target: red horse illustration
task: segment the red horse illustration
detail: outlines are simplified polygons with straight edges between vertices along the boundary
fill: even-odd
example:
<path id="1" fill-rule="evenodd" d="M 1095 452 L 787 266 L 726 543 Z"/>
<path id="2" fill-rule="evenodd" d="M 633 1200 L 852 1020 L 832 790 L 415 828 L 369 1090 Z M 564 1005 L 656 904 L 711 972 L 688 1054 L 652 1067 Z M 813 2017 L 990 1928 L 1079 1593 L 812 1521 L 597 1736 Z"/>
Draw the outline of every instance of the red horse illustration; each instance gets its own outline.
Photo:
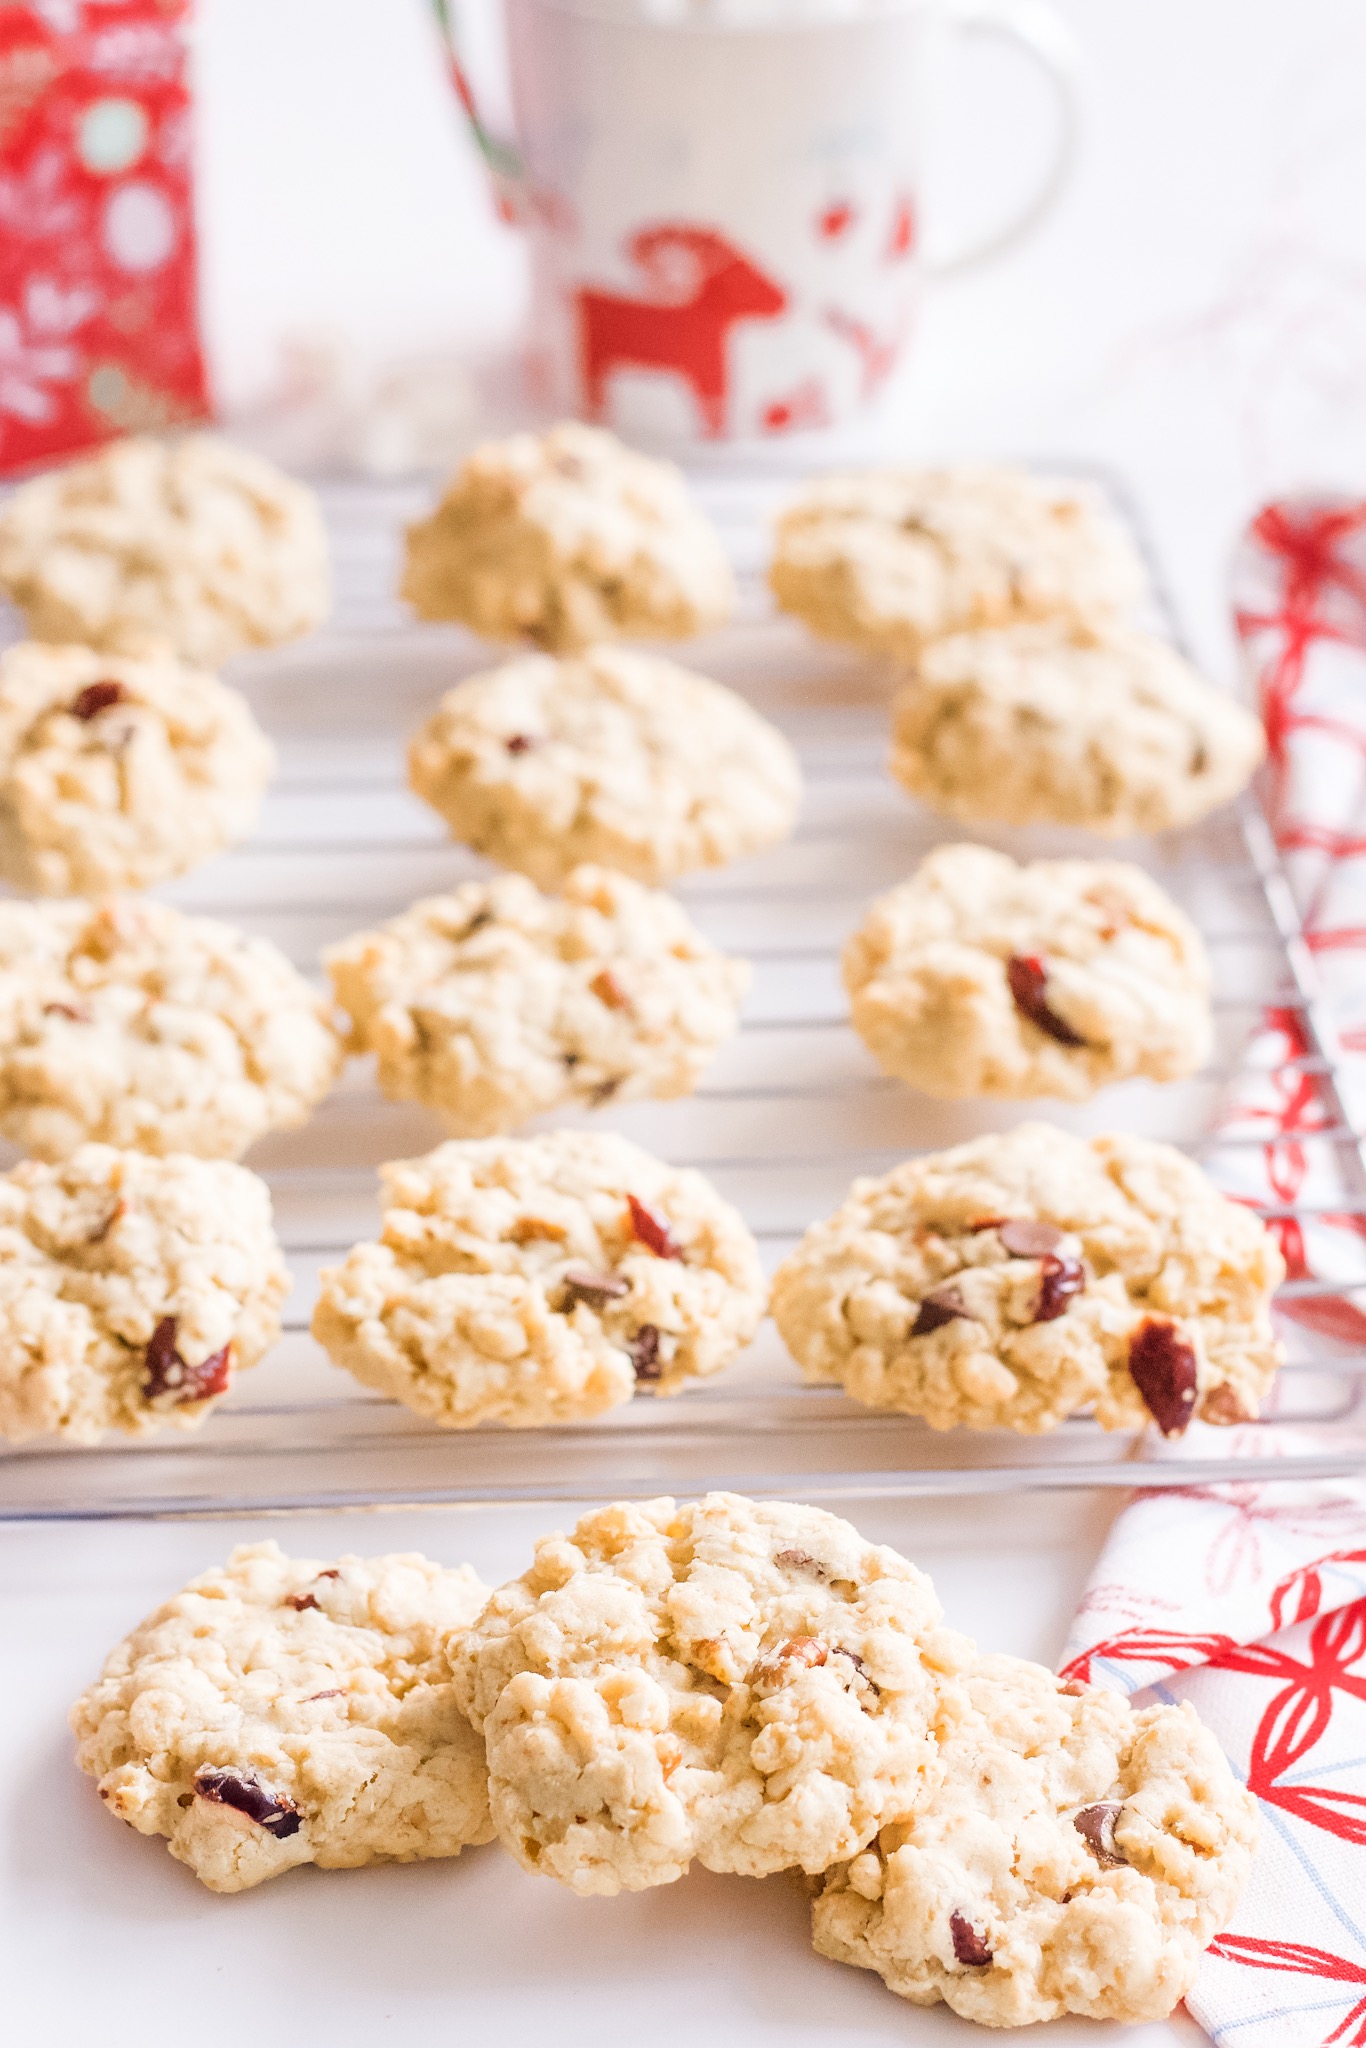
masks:
<path id="1" fill-rule="evenodd" d="M 665 222 L 642 229 L 631 237 L 626 252 L 647 280 L 649 297 L 636 298 L 585 288 L 577 293 L 580 366 L 587 409 L 592 418 L 604 416 L 607 380 L 621 368 L 674 372 L 692 389 L 708 437 L 724 433 L 729 385 L 728 340 L 730 329 L 742 319 L 772 319 L 787 309 L 787 294 L 732 243 L 715 230 Z"/>

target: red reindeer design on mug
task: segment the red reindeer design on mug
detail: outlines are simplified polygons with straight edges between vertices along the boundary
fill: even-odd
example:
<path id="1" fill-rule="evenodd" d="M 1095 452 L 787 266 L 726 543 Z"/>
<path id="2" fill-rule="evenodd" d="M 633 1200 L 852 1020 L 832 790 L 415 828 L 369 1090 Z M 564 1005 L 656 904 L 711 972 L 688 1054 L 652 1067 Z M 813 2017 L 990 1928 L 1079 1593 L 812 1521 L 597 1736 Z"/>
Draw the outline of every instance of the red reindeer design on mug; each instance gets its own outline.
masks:
<path id="1" fill-rule="evenodd" d="M 617 431 L 651 441 L 739 438 L 839 423 L 859 410 L 898 351 L 925 274 L 982 260 L 1020 239 L 1049 206 L 1068 172 L 1080 101 L 1076 53 L 1045 0 L 900 0 L 851 10 L 831 0 L 795 10 L 655 9 L 636 0 L 504 0 L 514 129 L 503 135 L 484 119 L 457 43 L 463 9 L 440 0 L 436 10 L 450 43 L 452 80 L 500 199 L 530 233 L 533 289 L 532 359 L 544 403 L 601 419 L 608 408 Z M 1011 215 L 968 249 L 938 250 L 932 264 L 918 246 L 916 223 L 929 144 L 926 121 L 946 35 L 1003 36 L 1049 77 L 1057 99 L 1054 147 L 1034 190 L 1014 182 Z M 833 332 L 822 315 L 830 307 L 850 324 Z"/>
<path id="2" fill-rule="evenodd" d="M 692 390 L 705 436 L 716 439 L 725 433 L 730 385 L 729 340 L 732 328 L 743 319 L 773 319 L 787 310 L 787 294 L 720 231 L 683 223 L 660 223 L 643 228 L 630 237 L 626 252 L 647 280 L 648 294 L 639 298 L 583 287 L 575 294 L 581 376 L 586 408 L 593 419 L 605 416 L 608 380 L 619 370 L 659 371 L 677 376 Z"/>

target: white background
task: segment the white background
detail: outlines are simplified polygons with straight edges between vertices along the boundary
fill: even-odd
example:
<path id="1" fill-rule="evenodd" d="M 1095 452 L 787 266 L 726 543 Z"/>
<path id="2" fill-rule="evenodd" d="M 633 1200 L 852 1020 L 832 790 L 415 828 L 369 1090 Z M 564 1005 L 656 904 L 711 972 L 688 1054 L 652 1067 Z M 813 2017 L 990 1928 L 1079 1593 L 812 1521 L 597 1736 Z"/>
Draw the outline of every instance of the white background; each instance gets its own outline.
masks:
<path id="1" fill-rule="evenodd" d="M 1220 578 L 1228 548 L 1245 515 L 1268 489 L 1366 480 L 1366 6 L 1343 0 L 1060 0 L 1086 61 L 1088 110 L 1081 168 L 1069 195 L 1033 242 L 992 268 L 942 288 L 930 306 L 888 426 L 889 451 L 1092 457 L 1120 468 L 1155 515 L 1191 627 L 1209 658 L 1227 661 Z M 206 305 L 220 390 L 229 403 L 255 402 L 278 375 L 287 338 L 329 330 L 378 364 L 513 336 L 524 279 L 515 234 L 498 226 L 436 55 L 424 0 L 202 0 L 201 54 Z M 1042 138 L 1043 100 L 1019 60 L 974 45 L 957 76 L 942 210 L 985 219 L 1029 171 Z M 476 31 L 497 0 L 467 0 Z"/>
<path id="2" fill-rule="evenodd" d="M 209 1897 L 154 1844 L 112 1826 L 70 1764 L 62 1714 L 113 1641 L 182 1579 L 257 1529 L 203 1526 L 0 1532 L 0 1880 L 0 2009 L 11 2040 L 133 2048 L 254 2041 L 343 2048 L 377 2039 L 644 2040 L 662 2047 L 968 2040 L 966 2027 L 899 2006 L 875 1982 L 810 1957 L 798 1887 L 701 1877 L 633 1900 L 580 1903 L 487 1850 L 451 1866 L 295 1877 L 232 1901 Z M 937 296 L 887 420 L 887 450 L 1101 459 L 1125 474 L 1149 511 L 1190 627 L 1214 667 L 1229 667 L 1221 569 L 1242 519 L 1270 487 L 1366 483 L 1366 7 L 1349 0 L 1067 0 L 1062 9 L 1087 55 L 1089 111 L 1084 159 L 1074 190 L 1028 250 Z M 230 406 L 254 408 L 279 385 L 289 344 L 324 332 L 350 351 L 361 383 L 396 363 L 511 345 L 524 286 L 520 250 L 493 215 L 449 96 L 420 0 L 205 0 L 200 41 L 206 303 L 219 389 Z M 953 1621 L 1004 1648 L 1053 1659 L 1110 1510 L 1105 1502 L 1056 1497 L 991 1511 L 971 1503 L 862 1509 L 858 1520 L 932 1569 Z M 964 70 L 944 205 L 982 216 L 1009 190 L 1039 145 L 1041 110 L 1002 57 Z M 500 1578 L 521 1568 L 535 1517 L 446 1514 L 287 1526 L 296 1551 L 419 1547 Z M 1197 2037 L 1180 2021 L 1125 2037 L 1144 2044 Z M 1116 2032 L 1069 2022 L 1047 2038 L 1090 2042 Z"/>

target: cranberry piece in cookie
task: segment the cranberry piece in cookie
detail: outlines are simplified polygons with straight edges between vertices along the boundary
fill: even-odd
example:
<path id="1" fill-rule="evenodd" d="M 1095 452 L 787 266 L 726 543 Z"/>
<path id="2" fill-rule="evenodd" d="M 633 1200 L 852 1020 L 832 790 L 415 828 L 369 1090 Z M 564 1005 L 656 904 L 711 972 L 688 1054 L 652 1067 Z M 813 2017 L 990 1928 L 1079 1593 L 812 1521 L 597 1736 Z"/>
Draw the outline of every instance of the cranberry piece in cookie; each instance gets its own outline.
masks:
<path id="1" fill-rule="evenodd" d="M 1167 1318 L 1146 1318 L 1134 1333 L 1129 1344 L 1129 1371 L 1148 1410 L 1164 1437 L 1183 1435 L 1194 1413 L 1198 1384 L 1197 1361 L 1193 1346 L 1183 1338 L 1176 1324 Z"/>
<path id="2" fill-rule="evenodd" d="M 1040 1030 L 1063 1046 L 1073 1048 L 1085 1046 L 1086 1040 L 1050 1007 L 1047 998 L 1048 975 L 1044 964 L 1038 957 L 1013 955 L 1007 962 L 1007 978 L 1011 995 L 1017 1009 Z"/>
<path id="3" fill-rule="evenodd" d="M 97 681 L 84 686 L 77 694 L 68 707 L 71 716 L 82 722 L 88 722 L 107 709 L 126 700 L 129 692 L 121 682 L 112 679 Z"/>
<path id="4" fill-rule="evenodd" d="M 954 1911 L 950 1917 L 951 1936 L 955 1958 L 966 1967 L 981 1968 L 989 1966 L 993 1959 L 993 1951 L 967 1918 L 960 1911 Z"/>
<path id="5" fill-rule="evenodd" d="M 186 1362 L 177 1349 L 177 1322 L 175 1317 L 164 1317 L 158 1323 L 148 1344 L 146 1354 L 147 1374 L 143 1389 L 149 1401 L 169 1400 L 170 1405 L 188 1405 L 218 1396 L 227 1391 L 232 1379 L 231 1346 L 225 1346 L 192 1365 Z"/>
<path id="6" fill-rule="evenodd" d="M 293 1802 L 268 1790 L 254 1777 L 244 1772 L 205 1767 L 196 1774 L 194 1782 L 195 1791 L 201 1798 L 234 1808 L 279 1839 L 285 1839 L 297 1833 L 302 1825 L 301 1815 Z"/>
<path id="7" fill-rule="evenodd" d="M 668 1224 L 632 1193 L 626 1196 L 633 1236 L 656 1256 L 662 1259 L 683 1260 L 683 1249 L 674 1238 Z"/>
<path id="8" fill-rule="evenodd" d="M 1068 1257 L 1060 1257 L 1049 1254 L 1041 1260 L 1040 1288 L 1033 1316 L 1034 1323 L 1053 1321 L 1063 1315 L 1073 1297 L 1085 1291 L 1086 1283 L 1085 1271 L 1078 1260 Z"/>

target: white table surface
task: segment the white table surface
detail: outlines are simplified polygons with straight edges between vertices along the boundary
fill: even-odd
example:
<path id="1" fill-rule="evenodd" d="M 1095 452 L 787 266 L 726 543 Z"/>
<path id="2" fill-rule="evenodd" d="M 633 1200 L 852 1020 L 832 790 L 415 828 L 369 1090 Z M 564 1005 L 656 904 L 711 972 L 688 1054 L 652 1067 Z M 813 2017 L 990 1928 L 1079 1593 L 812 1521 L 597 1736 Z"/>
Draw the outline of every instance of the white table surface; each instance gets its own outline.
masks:
<path id="1" fill-rule="evenodd" d="M 869 1978 L 812 1957 L 798 1888 L 700 1875 L 640 1898 L 580 1902 L 487 1849 L 448 1865 L 352 1873 L 305 1872 L 231 1901 L 208 1895 L 154 1843 L 112 1825 L 71 1763 L 63 1713 L 116 1638 L 187 1576 L 261 1528 L 218 1524 L 0 1529 L 0 2002 L 6 2040 L 137 2048 L 259 2040 L 348 2048 L 422 2027 L 516 2043 L 622 2037 L 678 2046 L 967 2041 L 962 2023 L 905 2008 Z M 1221 568 L 1244 515 L 1269 489 L 1307 483 L 1366 484 L 1366 134 L 1360 116 L 1366 12 L 1355 0 L 1062 1 L 1088 59 L 1091 110 L 1083 169 L 1062 208 L 1027 250 L 938 296 L 886 418 L 887 452 L 1069 456 L 1110 463 L 1128 477 L 1155 526 L 1185 619 L 1212 667 L 1229 667 Z M 523 291 L 520 251 L 494 220 L 436 67 L 421 0 L 203 0 L 200 43 L 206 303 L 220 391 L 232 405 L 254 405 L 279 377 L 282 349 L 303 334 L 340 335 L 364 379 L 397 361 L 508 342 Z M 859 1508 L 858 1522 L 932 1571 L 953 1622 L 1004 1649 L 1053 1660 L 1114 1503 L 1058 1494 L 1005 1504 L 934 1502 Z M 543 1517 L 482 1512 L 312 1519 L 275 1529 L 297 1551 L 417 1547 L 498 1578 L 518 1571 Z M 1002 68 L 986 68 L 955 171 L 974 203 L 1006 189 L 1031 125 Z M 1124 2034 L 1135 2045 L 1202 2038 L 1181 2020 Z M 1117 2038 L 1119 2030 L 1070 2021 L 1048 2032 L 1059 2044 Z"/>
<path id="2" fill-rule="evenodd" d="M 64 2047 L 98 2041 L 108 2048 L 237 2048 L 244 2041 L 348 2048 L 421 2030 L 421 2038 L 496 2039 L 500 2044 L 648 2041 L 651 2048 L 777 2048 L 874 2048 L 883 2043 L 967 2043 L 976 2031 L 945 2013 L 907 2009 L 871 1977 L 819 1959 L 809 1949 L 806 1900 L 795 1878 L 752 1882 L 697 1871 L 675 1886 L 614 1900 L 584 1900 L 519 1870 L 497 1847 L 467 1852 L 455 1863 L 328 1873 L 307 1869 L 233 1899 L 210 1896 L 155 1841 L 113 1824 L 71 1762 L 63 1715 L 109 1645 L 169 1589 L 266 1525 L 215 1524 L 0 1530 L 8 1682 L 0 1690 L 4 1863 L 0 1905 L 6 2039 Z M 859 1506 L 864 1531 L 912 1555 L 933 1574 L 951 1621 L 1006 1650 L 1053 1659 L 1113 1505 L 1081 1496 L 1033 1496 L 994 1512 L 973 1501 Z M 416 1548 L 442 1560 L 469 1559 L 489 1581 L 518 1572 L 543 1516 L 482 1512 L 294 1520 L 274 1530 L 298 1555 L 332 1555 L 339 1549 Z M 1122 2031 L 1135 2048 L 1203 2039 L 1188 2020 Z M 1048 2030 L 1060 2047 L 1116 2038 L 1122 2030 L 1078 2021 Z"/>

